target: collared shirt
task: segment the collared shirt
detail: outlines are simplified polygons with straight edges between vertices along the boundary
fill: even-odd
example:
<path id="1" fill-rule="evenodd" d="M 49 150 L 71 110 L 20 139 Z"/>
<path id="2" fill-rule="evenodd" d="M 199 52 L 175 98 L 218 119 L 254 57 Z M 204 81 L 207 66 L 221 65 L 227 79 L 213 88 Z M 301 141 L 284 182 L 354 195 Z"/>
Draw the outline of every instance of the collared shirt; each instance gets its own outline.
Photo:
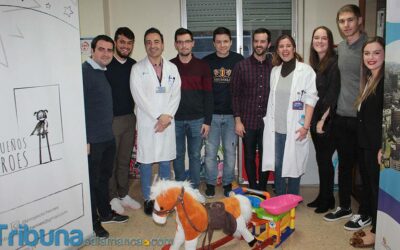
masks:
<path id="1" fill-rule="evenodd" d="M 87 60 L 87 61 L 93 68 L 94 69 L 105 71 L 108 69 L 105 67 L 104 68 L 102 67 L 96 62 L 91 58 L 90 58 L 88 59 Z"/>
<path id="2" fill-rule="evenodd" d="M 161 82 L 162 76 L 162 62 L 161 60 L 160 64 L 152 64 L 153 67 L 155 71 L 159 81 Z"/>
<path id="3" fill-rule="evenodd" d="M 266 113 L 270 87 L 270 82 L 271 62 L 269 57 L 265 60 L 261 62 L 256 59 L 253 54 L 251 56 L 240 62 L 234 68 L 232 79 L 232 103 L 234 115 L 236 117 L 240 117 L 242 122 L 247 129 L 258 129 L 264 127 L 263 118 Z"/>

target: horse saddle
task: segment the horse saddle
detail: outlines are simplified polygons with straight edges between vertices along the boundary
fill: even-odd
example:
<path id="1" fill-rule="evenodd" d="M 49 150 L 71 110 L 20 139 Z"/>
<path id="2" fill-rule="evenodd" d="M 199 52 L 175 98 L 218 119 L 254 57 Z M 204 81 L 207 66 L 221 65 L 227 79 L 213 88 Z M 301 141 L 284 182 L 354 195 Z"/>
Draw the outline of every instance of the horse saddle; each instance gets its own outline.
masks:
<path id="1" fill-rule="evenodd" d="M 235 220 L 234 216 L 225 210 L 225 207 L 223 202 L 214 202 L 210 203 L 207 203 L 205 206 L 207 210 L 208 216 L 208 226 L 209 230 L 218 230 L 222 229 L 225 234 L 230 235 L 231 235 L 236 231 L 237 227 L 236 218 Z"/>

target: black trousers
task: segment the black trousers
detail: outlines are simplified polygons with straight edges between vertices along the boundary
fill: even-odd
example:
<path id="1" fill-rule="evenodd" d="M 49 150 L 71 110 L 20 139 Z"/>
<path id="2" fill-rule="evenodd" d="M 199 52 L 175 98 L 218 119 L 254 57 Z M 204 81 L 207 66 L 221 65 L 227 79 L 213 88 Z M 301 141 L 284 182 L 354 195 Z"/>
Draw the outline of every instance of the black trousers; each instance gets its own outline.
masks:
<path id="1" fill-rule="evenodd" d="M 112 174 L 114 160 L 116 149 L 115 140 L 106 141 L 106 142 L 90 144 L 90 154 L 88 155 L 89 169 L 89 175 L 91 198 L 92 221 L 95 223 L 99 221 L 99 215 L 102 217 L 108 217 L 111 213 L 111 207 L 109 203 L 109 180 Z"/>
<path id="2" fill-rule="evenodd" d="M 364 207 L 363 215 L 368 215 L 372 217 L 372 228 L 371 232 L 375 233 L 376 228 L 377 208 L 378 204 L 379 182 L 380 167 L 377 160 L 377 156 L 379 149 L 369 149 L 359 148 L 358 153 L 360 174 L 362 179 L 362 183 L 361 202 L 360 206 Z"/>
<path id="3" fill-rule="evenodd" d="M 259 129 L 246 129 L 246 132 L 243 138 L 244 152 L 245 168 L 249 183 L 249 188 L 259 190 L 266 191 L 267 184 L 269 173 L 268 171 L 262 172 L 262 166 L 263 144 L 263 133 L 264 127 Z M 258 172 L 258 183 L 257 185 L 256 162 L 256 152 L 257 148 L 259 153 Z"/>
<path id="4" fill-rule="evenodd" d="M 332 156 L 335 150 L 334 138 L 332 134 L 319 134 L 315 132 L 311 131 L 311 134 L 315 149 L 316 153 L 316 158 L 318 167 L 319 179 L 319 191 L 318 198 L 320 205 L 326 206 L 330 205 L 330 203 L 334 198 L 333 192 L 334 184 L 334 170 L 332 162 Z"/>
<path id="5" fill-rule="evenodd" d="M 352 179 L 353 169 L 357 161 L 357 119 L 354 117 L 345 117 L 336 115 L 333 122 L 333 130 L 335 145 L 335 147 L 337 150 L 339 162 L 339 201 L 340 207 L 347 209 L 351 207 Z"/>

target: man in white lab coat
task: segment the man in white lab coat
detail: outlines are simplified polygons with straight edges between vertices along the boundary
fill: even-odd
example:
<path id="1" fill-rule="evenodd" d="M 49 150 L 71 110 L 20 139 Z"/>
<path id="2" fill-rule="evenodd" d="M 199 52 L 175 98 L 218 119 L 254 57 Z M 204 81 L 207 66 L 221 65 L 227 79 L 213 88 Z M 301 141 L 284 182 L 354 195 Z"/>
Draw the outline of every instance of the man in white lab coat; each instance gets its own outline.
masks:
<path id="1" fill-rule="evenodd" d="M 152 163 L 158 163 L 159 167 L 159 177 L 166 179 L 170 177 L 170 161 L 176 159 L 175 123 L 173 119 L 179 105 L 180 99 L 180 90 L 181 80 L 178 70 L 175 65 L 162 57 L 162 53 L 164 49 L 163 36 L 159 30 L 155 28 L 150 28 L 145 33 L 144 40 L 147 56 L 132 67 L 130 82 L 131 92 L 136 105 L 135 109 L 137 120 L 138 133 L 137 140 L 137 160 L 140 164 L 141 189 L 145 200 L 144 205 L 144 212 L 148 215 L 152 214 L 154 202 L 150 200 L 150 189 L 152 177 Z"/>

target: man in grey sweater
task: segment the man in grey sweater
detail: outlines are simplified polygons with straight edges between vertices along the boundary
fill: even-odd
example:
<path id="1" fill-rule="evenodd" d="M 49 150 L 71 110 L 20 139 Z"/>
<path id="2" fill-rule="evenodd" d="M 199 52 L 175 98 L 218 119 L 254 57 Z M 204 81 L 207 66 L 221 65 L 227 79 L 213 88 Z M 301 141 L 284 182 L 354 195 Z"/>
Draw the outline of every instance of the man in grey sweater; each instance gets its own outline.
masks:
<path id="1" fill-rule="evenodd" d="M 339 160 L 339 206 L 334 212 L 326 214 L 323 218 L 327 221 L 335 221 L 344 218 L 353 217 L 343 226 L 347 230 L 358 230 L 371 224 L 371 218 L 369 215 L 369 206 L 364 202 L 368 199 L 361 198 L 358 214 L 353 214 L 351 208 L 352 177 L 353 169 L 357 159 L 357 111 L 355 106 L 355 102 L 359 92 L 361 65 L 362 47 L 368 36 L 362 32 L 362 19 L 360 10 L 358 6 L 349 4 L 340 8 L 337 14 L 337 21 L 341 34 L 345 39 L 338 46 L 338 66 L 340 71 L 341 87 L 337 106 L 336 115 L 333 122 L 333 130 L 334 138 Z"/>

